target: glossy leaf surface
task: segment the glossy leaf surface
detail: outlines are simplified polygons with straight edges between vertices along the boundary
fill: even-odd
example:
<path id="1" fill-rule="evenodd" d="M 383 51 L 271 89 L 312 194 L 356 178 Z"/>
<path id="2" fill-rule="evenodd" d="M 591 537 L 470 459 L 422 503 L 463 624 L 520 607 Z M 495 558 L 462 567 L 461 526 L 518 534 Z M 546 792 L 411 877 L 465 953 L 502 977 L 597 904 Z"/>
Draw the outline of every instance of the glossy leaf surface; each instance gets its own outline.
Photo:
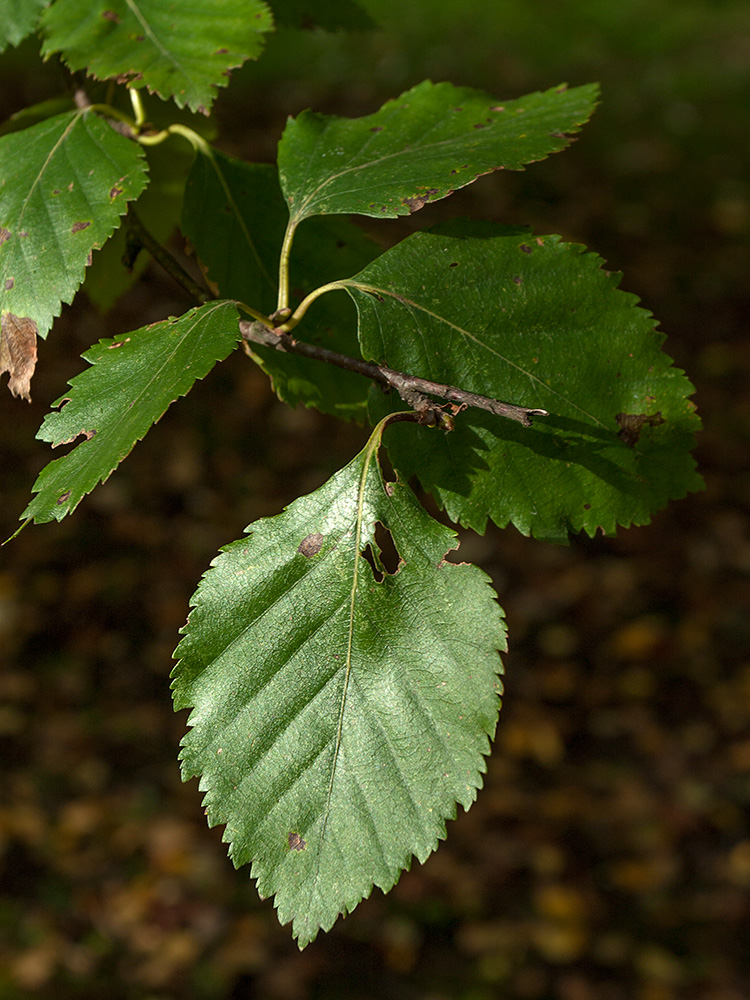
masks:
<path id="1" fill-rule="evenodd" d="M 405 484 L 384 482 L 376 457 L 382 428 L 378 426 L 363 453 L 316 492 L 291 504 L 283 514 L 251 524 L 247 537 L 225 548 L 202 578 L 178 653 L 173 682 L 176 708 L 193 708 L 181 755 L 184 779 L 200 774 L 209 825 L 223 824 L 234 865 L 251 863 L 261 896 L 274 895 L 281 923 L 291 921 L 301 948 L 376 887 L 388 891 L 414 855 L 422 862 L 445 835 L 445 821 L 455 816 L 457 802 L 468 808 L 479 788 L 499 706 L 499 650 L 505 648 L 502 615 L 485 575 L 475 567 L 444 562 L 445 553 L 455 545 L 455 534 L 430 518 Z M 388 572 L 380 559 L 377 525 L 389 532 L 401 561 Z"/>
<path id="2" fill-rule="evenodd" d="M 406 215 L 473 182 L 480 175 L 497 169 L 519 169 L 569 145 L 568 133 L 575 133 L 593 112 L 598 89 L 590 85 L 569 90 L 563 87 L 501 103 L 481 91 L 426 81 L 384 105 L 377 113 L 354 120 L 306 111 L 289 121 L 279 145 L 278 159 L 281 184 L 294 226 L 305 217 L 321 214 L 351 213 L 390 218 Z"/>
<path id="3" fill-rule="evenodd" d="M 522 532 L 563 542 L 569 532 L 612 533 L 617 525 L 642 524 L 669 500 L 701 486 L 690 453 L 699 424 L 689 397 L 694 388 L 663 352 L 652 315 L 638 306 L 636 297 L 618 289 L 619 276 L 601 269 L 602 259 L 554 236 L 535 237 L 494 226 L 458 223 L 439 231 L 411 236 L 345 284 L 358 306 L 362 353 L 392 368 L 521 406 L 550 411 L 528 428 L 481 410 L 470 409 L 457 415 L 455 431 L 447 434 L 430 429 L 394 428 L 388 442 L 393 463 L 406 475 L 416 474 L 453 519 L 482 532 L 488 516 L 501 527 L 512 521 Z M 398 403 L 373 390 L 373 416 Z M 625 414 L 641 418 L 636 435 L 627 432 Z"/>

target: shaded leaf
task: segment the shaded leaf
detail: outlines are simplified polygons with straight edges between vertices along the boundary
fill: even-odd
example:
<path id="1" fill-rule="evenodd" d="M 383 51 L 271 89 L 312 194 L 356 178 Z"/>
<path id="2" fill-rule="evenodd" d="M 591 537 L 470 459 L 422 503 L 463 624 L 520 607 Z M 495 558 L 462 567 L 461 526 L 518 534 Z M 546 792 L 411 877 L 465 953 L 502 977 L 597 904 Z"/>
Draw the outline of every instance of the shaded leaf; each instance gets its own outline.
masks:
<path id="1" fill-rule="evenodd" d="M 438 200 L 473 182 L 479 175 L 498 169 L 516 169 L 566 147 L 570 140 L 565 133 L 574 133 L 592 115 L 598 89 L 592 85 L 567 90 L 564 86 L 503 103 L 478 90 L 425 81 L 370 115 L 355 120 L 306 111 L 289 121 L 279 144 L 278 159 L 281 183 L 294 225 L 310 215 L 350 213 L 392 218 L 414 212 L 428 202 Z"/>
<path id="2" fill-rule="evenodd" d="M 64 62 L 73 70 L 84 70 L 99 79 L 128 79 L 129 86 L 146 89 L 164 98 L 172 97 L 178 105 L 207 113 L 216 96 L 217 88 L 228 84 L 228 71 L 260 53 L 265 32 L 273 29 L 269 8 L 260 0 L 204 0 L 199 4 L 177 6 L 152 0 L 94 0 L 82 7 L 78 0 L 57 0 L 44 14 L 42 22 L 46 37 L 43 47 L 44 55 L 59 51 Z"/>
<path id="3" fill-rule="evenodd" d="M 12 115 L 0 124 L 0 136 L 23 130 L 48 119 L 55 115 L 74 110 L 76 106 L 71 95 L 62 95 L 33 104 L 21 109 Z"/>
<path id="4" fill-rule="evenodd" d="M 266 164 L 252 164 L 212 150 L 197 154 L 186 187 L 182 227 L 223 297 L 237 299 L 268 315 L 274 311 L 277 303 L 279 258 L 288 216 L 274 166 Z M 357 271 L 376 256 L 379 248 L 348 220 L 318 218 L 305 223 L 298 232 L 291 256 L 291 290 L 294 303 L 322 284 Z M 293 406 L 301 402 L 341 417 L 365 417 L 368 383 L 359 376 L 253 344 L 252 352 L 272 379 L 278 397 Z M 313 305 L 295 335 L 350 356 L 359 356 L 355 315 L 346 296 L 325 295 Z"/>
<path id="5" fill-rule="evenodd" d="M 0 0 L 0 52 L 4 51 L 8 44 L 16 46 L 33 31 L 39 18 L 40 13 L 50 0 Z"/>
<path id="6" fill-rule="evenodd" d="M 690 453 L 699 421 L 688 398 L 694 388 L 663 352 L 652 315 L 637 305 L 637 298 L 618 289 L 619 276 L 601 269 L 602 259 L 554 236 L 534 237 L 487 224 L 458 223 L 408 238 L 344 284 L 358 305 L 362 353 L 395 369 L 515 404 L 550 411 L 528 428 L 477 409 L 460 413 L 453 433 L 394 428 L 388 446 L 394 464 L 407 475 L 415 474 L 453 519 L 482 532 L 488 516 L 501 527 L 512 521 L 523 533 L 563 541 L 571 531 L 612 533 L 618 525 L 647 523 L 653 511 L 701 486 Z M 622 441 L 618 414 L 661 414 L 644 422 L 637 442 Z M 373 417 L 398 404 L 373 391 Z"/>
<path id="7" fill-rule="evenodd" d="M 0 183 L 3 192 L 0 204 L 0 301 L 4 310 L 35 319 L 40 336 L 46 335 L 63 302 L 70 302 L 82 281 L 92 250 L 101 247 L 118 225 L 129 201 L 137 197 L 148 183 L 143 151 L 137 144 L 126 139 L 91 111 L 73 111 L 47 120 L 25 130 L 0 137 Z"/>
<path id="8" fill-rule="evenodd" d="M 62 409 L 47 416 L 37 436 L 55 446 L 86 438 L 65 456 L 49 463 L 41 472 L 33 488 L 36 494 L 22 516 L 40 522 L 59 520 L 75 509 L 82 498 L 107 477 L 175 400 L 189 391 L 196 379 L 202 379 L 218 361 L 227 357 L 238 341 L 238 319 L 234 302 L 212 302 L 170 319 L 136 330 L 121 340 L 102 340 L 82 356 L 93 365 L 71 380 L 69 391 L 54 403 Z"/>
<path id="9" fill-rule="evenodd" d="M 30 402 L 30 382 L 35 370 L 37 358 L 37 326 L 30 318 L 16 316 L 11 313 L 3 313 L 0 322 L 0 375 L 6 372 L 9 374 L 8 388 L 13 396 L 20 396 Z"/>
<path id="10" fill-rule="evenodd" d="M 138 217 L 148 232 L 162 245 L 167 245 L 171 236 L 178 229 L 186 179 L 192 162 L 192 151 L 186 143 L 165 143 L 145 149 L 149 173 L 149 185 L 138 200 L 137 211 Z M 128 227 L 126 220 L 101 249 L 94 254 L 91 266 L 86 271 L 84 290 L 99 309 L 105 311 L 139 278 L 151 258 L 147 252 L 141 252 L 130 270 L 122 263 L 127 251 Z"/>
<path id="11" fill-rule="evenodd" d="M 283 514 L 251 524 L 247 537 L 228 546 L 207 571 L 198 589 L 173 674 L 175 708 L 193 707 L 181 755 L 184 780 L 200 774 L 209 825 L 226 824 L 225 836 L 235 866 L 250 862 L 261 896 L 274 894 L 280 922 L 292 921 L 301 948 L 377 887 L 388 891 L 414 855 L 422 862 L 445 835 L 445 821 L 455 816 L 457 802 L 468 808 L 476 796 L 499 709 L 499 650 L 505 648 L 503 619 L 484 574 L 475 567 L 444 562 L 445 553 L 455 545 L 455 534 L 430 518 L 405 484 L 384 482 L 377 460 L 382 424 L 357 458 L 314 493 L 291 504 Z M 375 532 L 377 523 L 389 531 L 400 558 L 398 571 L 387 574 L 380 559 Z"/>

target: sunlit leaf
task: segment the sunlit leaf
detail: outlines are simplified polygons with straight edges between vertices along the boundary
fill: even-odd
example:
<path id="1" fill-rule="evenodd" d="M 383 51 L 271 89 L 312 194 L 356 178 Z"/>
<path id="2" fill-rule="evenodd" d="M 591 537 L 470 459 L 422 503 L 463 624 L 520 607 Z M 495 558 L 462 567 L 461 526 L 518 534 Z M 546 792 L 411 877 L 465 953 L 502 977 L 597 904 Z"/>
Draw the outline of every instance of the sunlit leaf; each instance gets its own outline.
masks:
<path id="1" fill-rule="evenodd" d="M 368 117 L 350 119 L 305 111 L 289 122 L 279 145 L 278 159 L 281 182 L 293 225 L 310 215 L 349 213 L 391 218 L 410 213 L 473 182 L 481 174 L 500 169 L 519 169 L 569 145 L 569 137 L 590 117 L 596 102 L 597 88 L 591 85 L 570 89 L 561 87 L 510 101 L 499 101 L 480 91 L 426 80 Z"/>
<path id="2" fill-rule="evenodd" d="M 59 52 L 70 69 L 83 70 L 100 79 L 127 79 L 133 88 L 144 87 L 164 98 L 172 97 L 179 106 L 207 112 L 216 97 L 217 88 L 228 84 L 228 71 L 260 53 L 264 34 L 273 28 L 270 10 L 262 0 L 204 0 L 196 4 L 167 4 L 156 0 L 93 0 L 83 5 L 77 0 L 58 0 L 44 12 L 42 20 L 45 37 L 43 53 Z"/>
<path id="3" fill-rule="evenodd" d="M 376 457 L 382 425 L 359 456 L 316 492 L 291 504 L 283 514 L 250 525 L 247 537 L 227 547 L 203 577 L 178 651 L 173 683 L 176 708 L 193 707 L 181 755 L 184 779 L 200 774 L 209 824 L 223 824 L 235 866 L 250 862 L 262 896 L 275 895 L 280 921 L 291 921 L 301 948 L 377 887 L 388 891 L 415 855 L 422 862 L 445 835 L 445 821 L 455 816 L 457 802 L 469 808 L 479 788 L 499 706 L 499 650 L 505 646 L 503 619 L 485 575 L 475 567 L 445 562 L 444 556 L 455 544 L 455 535 L 426 514 L 407 485 L 384 481 Z M 399 565 L 386 567 L 380 554 L 377 526 L 391 534 Z"/>
<path id="4" fill-rule="evenodd" d="M 454 432 L 394 427 L 387 444 L 395 465 L 407 475 L 415 474 L 455 521 L 482 531 L 488 516 L 502 527 L 511 521 L 523 532 L 562 541 L 573 531 L 613 533 L 617 525 L 642 524 L 667 502 L 701 486 L 690 453 L 699 424 L 689 397 L 694 388 L 661 349 L 662 338 L 650 313 L 638 306 L 636 297 L 618 289 L 619 276 L 601 269 L 602 259 L 554 236 L 535 237 L 494 226 L 462 223 L 407 238 L 345 284 L 358 306 L 363 354 L 398 370 L 511 403 L 550 411 L 529 428 L 475 408 L 458 414 Z M 638 435 L 629 437 L 624 431 L 624 415 L 644 415 Z M 399 403 L 373 392 L 373 416 Z"/>
<path id="5" fill-rule="evenodd" d="M 74 111 L 48 119 L 27 129 L 0 137 L 0 302 L 3 311 L 32 318 L 44 338 L 63 302 L 70 302 L 82 281 L 93 250 L 101 247 L 118 225 L 129 202 L 140 194 L 148 180 L 142 148 L 124 137 L 91 111 Z"/>
<path id="6" fill-rule="evenodd" d="M 69 391 L 53 404 L 62 408 L 47 416 L 37 436 L 55 446 L 72 443 L 79 437 L 85 438 L 65 456 L 50 462 L 41 472 L 33 488 L 36 494 L 22 516 L 39 522 L 61 519 L 76 508 L 81 499 L 108 476 L 176 399 L 186 394 L 197 379 L 203 379 L 217 361 L 226 358 L 238 341 L 238 317 L 233 302 L 212 302 L 197 308 L 176 319 L 172 318 L 137 330 L 119 340 L 102 340 L 83 355 L 92 365 L 71 381 Z"/>

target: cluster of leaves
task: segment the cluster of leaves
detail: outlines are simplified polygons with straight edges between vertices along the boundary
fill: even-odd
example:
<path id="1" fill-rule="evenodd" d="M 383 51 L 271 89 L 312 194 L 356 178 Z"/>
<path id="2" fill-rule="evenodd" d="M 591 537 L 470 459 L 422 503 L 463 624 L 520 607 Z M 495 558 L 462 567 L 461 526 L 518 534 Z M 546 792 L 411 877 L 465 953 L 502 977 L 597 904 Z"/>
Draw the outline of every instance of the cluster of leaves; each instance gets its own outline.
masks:
<path id="1" fill-rule="evenodd" d="M 689 453 L 697 426 L 688 381 L 663 353 L 654 321 L 585 248 L 515 228 L 461 221 L 415 234 L 382 254 L 346 216 L 397 218 L 447 196 L 489 171 L 520 168 L 562 149 L 595 109 L 596 87 L 558 88 L 508 101 L 446 83 L 422 83 L 367 117 L 352 120 L 306 111 L 289 121 L 279 143 L 277 166 L 244 162 L 217 151 L 181 119 L 159 128 L 145 120 L 140 87 L 193 112 L 207 112 L 229 69 L 256 55 L 273 20 L 266 3 L 205 3 L 176 19 L 156 2 L 94 2 L 82 17 L 69 0 L 45 7 L 33 0 L 4 22 L 6 40 L 14 43 L 39 24 L 45 52 L 100 81 L 126 83 L 132 114 L 110 93 L 98 103 L 80 88 L 70 105 L 33 109 L 11 122 L 0 142 L 0 290 L 3 322 L 0 361 L 13 393 L 28 396 L 37 343 L 84 280 L 87 267 L 145 191 L 156 151 L 189 140 L 194 154 L 181 198 L 181 230 L 195 248 L 208 280 L 195 309 L 94 346 L 83 356 L 89 363 L 45 420 L 38 436 L 55 446 L 85 439 L 41 471 L 23 521 L 60 520 L 109 475 L 172 403 L 242 343 L 248 355 L 267 372 L 280 399 L 376 425 L 363 452 L 317 491 L 253 526 L 215 559 L 196 592 L 173 676 L 175 707 L 192 709 L 181 755 L 184 778 L 199 775 L 210 824 L 224 824 L 234 864 L 247 863 L 303 946 L 377 887 L 388 890 L 415 854 L 422 861 L 436 846 L 459 802 L 468 809 L 479 787 L 498 713 L 505 629 L 486 576 L 476 567 L 446 561 L 456 536 L 425 513 L 408 482 L 415 475 L 454 522 L 482 531 L 488 519 L 551 540 L 647 521 L 654 510 L 700 485 Z M 357 374 L 367 362 L 398 376 L 411 410 Z M 150 241 L 133 209 L 126 226 L 131 256 Z M 517 421 L 466 405 L 479 395 L 491 404 L 511 401 Z M 304 3 L 279 3 L 277 21 L 306 20 Z M 389 482 L 377 458 L 384 437 L 397 478 Z M 347 23 L 358 23 L 357 6 L 335 5 Z M 429 391 L 453 402 L 424 402 Z M 395 546 L 396 566 L 382 551 Z"/>

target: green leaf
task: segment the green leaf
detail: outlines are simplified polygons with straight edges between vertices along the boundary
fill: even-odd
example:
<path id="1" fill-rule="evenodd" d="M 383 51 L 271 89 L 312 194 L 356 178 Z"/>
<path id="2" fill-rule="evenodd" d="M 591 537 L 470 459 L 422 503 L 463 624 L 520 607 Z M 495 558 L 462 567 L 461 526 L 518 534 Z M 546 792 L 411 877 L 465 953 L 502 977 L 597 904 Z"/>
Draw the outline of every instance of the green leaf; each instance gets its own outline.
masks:
<path id="1" fill-rule="evenodd" d="M 414 855 L 423 862 L 445 834 L 445 820 L 456 815 L 456 802 L 468 809 L 479 789 L 499 706 L 501 664 L 496 651 L 506 648 L 502 615 L 484 574 L 473 566 L 447 563 L 443 557 L 455 544 L 455 534 L 429 517 L 405 484 L 384 482 L 376 457 L 383 425 L 377 427 L 363 453 L 316 492 L 291 504 L 283 514 L 251 524 L 248 537 L 228 546 L 203 577 L 176 656 L 182 657 L 173 672 L 175 708 L 193 707 L 181 755 L 184 780 L 199 774 L 209 825 L 226 824 L 225 836 L 235 866 L 250 862 L 261 896 L 274 895 L 281 923 L 291 921 L 301 948 L 378 886 L 388 892 Z M 401 560 L 395 572 L 385 571 L 379 554 L 376 524 L 389 532 Z"/>
<path id="2" fill-rule="evenodd" d="M 43 15 L 42 22 L 46 37 L 43 47 L 44 55 L 59 51 L 64 62 L 73 70 L 84 70 L 99 79 L 128 78 L 130 87 L 145 88 L 163 98 L 172 97 L 179 106 L 206 113 L 215 99 L 217 88 L 228 83 L 228 71 L 259 55 L 264 33 L 273 29 L 269 8 L 260 0 L 205 0 L 198 4 L 166 4 L 158 0 L 95 0 L 82 6 L 78 0 L 57 0 Z"/>
<path id="3" fill-rule="evenodd" d="M 82 281 L 92 250 L 101 247 L 118 225 L 129 201 L 137 197 L 148 183 L 143 151 L 91 111 L 75 111 L 53 117 L 32 127 L 0 138 L 0 299 L 3 311 L 35 320 L 41 336 L 46 335 L 63 302 L 70 302 Z"/>
<path id="4" fill-rule="evenodd" d="M 33 31 L 39 18 L 41 11 L 50 0 L 0 0 L 0 52 L 4 51 L 8 44 L 16 46 Z"/>
<path id="5" fill-rule="evenodd" d="M 279 260 L 288 214 L 279 186 L 277 170 L 271 165 L 250 163 L 210 150 L 197 153 L 186 187 L 182 227 L 223 298 L 235 298 L 268 315 L 276 309 Z M 295 356 L 253 345 L 253 354 L 271 378 L 278 396 L 293 407 L 300 402 L 338 416 L 365 419 L 368 383 L 359 376 Z M 378 247 L 347 219 L 312 219 L 299 229 L 291 256 L 291 286 L 296 302 L 315 288 L 361 269 L 377 255 Z M 359 356 L 355 315 L 346 296 L 325 295 L 315 303 L 294 334 L 349 356 Z"/>
<path id="6" fill-rule="evenodd" d="M 371 29 L 377 27 L 376 23 L 360 5 L 352 0 L 278 0 L 270 0 L 278 27 L 305 28 L 319 27 L 326 30 L 347 29 L 352 30 Z"/>
<path id="7" fill-rule="evenodd" d="M 451 433 L 420 427 L 415 436 L 396 426 L 388 442 L 392 461 L 405 475 L 415 474 L 452 519 L 482 532 L 488 516 L 501 527 L 512 521 L 521 532 L 564 542 L 569 532 L 613 533 L 617 525 L 646 524 L 655 510 L 701 486 L 690 453 L 700 423 L 689 400 L 693 387 L 661 349 L 662 338 L 650 313 L 637 306 L 637 298 L 618 289 L 619 275 L 602 270 L 600 258 L 554 236 L 534 237 L 494 226 L 465 223 L 410 237 L 344 284 L 358 305 L 362 353 L 397 370 L 515 404 L 550 411 L 529 428 L 475 408 L 461 412 Z M 373 392 L 373 418 L 394 404 Z M 626 431 L 624 414 L 644 417 L 634 432 Z"/>
<path id="8" fill-rule="evenodd" d="M 193 160 L 192 151 L 186 142 L 176 143 L 162 143 L 145 149 L 148 166 L 149 184 L 138 201 L 137 210 L 138 217 L 150 234 L 162 245 L 166 245 L 172 235 L 178 228 L 186 180 Z M 100 310 L 107 311 L 120 296 L 138 280 L 151 258 L 147 252 L 141 251 L 130 271 L 122 262 L 127 250 L 127 223 L 113 234 L 102 249 L 94 254 L 92 263 L 86 272 L 84 291 Z"/>
<path id="9" fill-rule="evenodd" d="M 12 115 L 0 124 L 0 136 L 23 130 L 48 119 L 55 115 L 71 111 L 76 107 L 72 95 L 61 95 L 39 102 L 21 109 Z"/>
<path id="10" fill-rule="evenodd" d="M 563 87 L 501 103 L 480 91 L 425 81 L 365 118 L 348 119 L 306 111 L 289 121 L 279 145 L 278 160 L 282 188 L 289 207 L 293 226 L 310 215 L 351 213 L 392 218 L 410 213 L 473 182 L 479 175 L 498 169 L 519 169 L 569 145 L 565 133 L 574 133 L 589 118 L 595 106 L 597 89 L 593 84 L 569 90 Z"/>
<path id="11" fill-rule="evenodd" d="M 276 309 L 279 256 L 285 229 L 287 214 L 279 189 L 276 170 L 271 164 L 254 164 L 232 157 L 206 146 L 204 151 L 197 152 L 187 179 L 182 216 L 182 230 L 191 241 L 221 295 L 243 301 L 266 314 Z"/>
<path id="12" fill-rule="evenodd" d="M 85 439 L 66 455 L 47 464 L 34 485 L 35 496 L 22 516 L 39 523 L 62 518 L 75 509 L 81 499 L 108 476 L 176 399 L 186 394 L 197 379 L 203 379 L 216 362 L 228 356 L 238 341 L 238 319 L 234 302 L 210 302 L 176 318 L 172 318 L 138 329 L 120 340 L 102 340 L 82 356 L 93 365 L 72 380 L 69 391 L 52 405 L 63 407 L 47 416 L 37 436 L 55 446 L 70 443 L 82 435 Z"/>

